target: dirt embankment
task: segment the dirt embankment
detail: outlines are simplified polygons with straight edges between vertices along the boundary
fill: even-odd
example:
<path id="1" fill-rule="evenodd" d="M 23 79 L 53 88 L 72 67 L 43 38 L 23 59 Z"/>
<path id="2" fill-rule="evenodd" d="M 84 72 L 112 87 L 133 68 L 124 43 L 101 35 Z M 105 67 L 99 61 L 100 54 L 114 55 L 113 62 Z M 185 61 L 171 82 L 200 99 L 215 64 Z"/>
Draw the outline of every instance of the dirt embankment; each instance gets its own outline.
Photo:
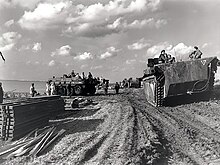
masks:
<path id="1" fill-rule="evenodd" d="M 196 103 L 171 107 L 156 108 L 147 103 L 142 90 L 129 90 L 119 95 L 98 96 L 86 97 L 97 103 L 96 105 L 88 106 L 85 108 L 79 108 L 69 109 L 66 113 L 59 116 L 54 120 L 50 121 L 51 125 L 57 125 L 58 129 L 67 129 L 66 134 L 58 140 L 56 144 L 52 145 L 44 154 L 36 158 L 23 157 L 5 161 L 5 164 L 97 164 L 118 164 L 116 165 L 132 164 L 220 164 L 220 139 L 220 112 L 219 114 L 220 101 L 217 100 L 213 101 Z"/>

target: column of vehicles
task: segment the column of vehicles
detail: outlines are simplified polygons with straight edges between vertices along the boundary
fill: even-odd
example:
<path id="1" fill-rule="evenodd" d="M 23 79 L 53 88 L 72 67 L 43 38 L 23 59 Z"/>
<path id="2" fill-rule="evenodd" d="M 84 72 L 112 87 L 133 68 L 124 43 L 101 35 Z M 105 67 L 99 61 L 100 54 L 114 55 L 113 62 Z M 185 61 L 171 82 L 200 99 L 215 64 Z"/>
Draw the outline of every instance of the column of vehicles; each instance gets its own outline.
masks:
<path id="1" fill-rule="evenodd" d="M 56 77 L 54 76 L 50 79 L 48 81 L 49 84 L 53 84 L 54 85 L 56 90 L 56 94 L 64 96 L 81 95 L 85 95 L 89 94 L 90 95 L 94 95 L 96 92 L 96 86 L 101 83 L 100 82 L 96 77 L 95 79 L 89 71 L 88 77 L 87 75 L 86 77 L 83 71 L 82 76 L 80 76 L 77 72 L 76 75 L 73 69 L 72 72 L 68 75 L 65 74 L 61 77 Z"/>
<path id="2" fill-rule="evenodd" d="M 192 96 L 197 95 L 204 95 L 208 97 L 212 92 L 214 85 L 215 74 L 217 71 L 217 66 L 220 66 L 220 63 L 217 57 L 213 57 L 201 58 L 201 56 L 198 58 L 192 58 L 188 60 L 184 61 L 175 61 L 175 58 L 168 58 L 168 60 L 157 58 L 152 58 L 148 59 L 147 67 L 144 71 L 144 75 L 138 82 L 138 87 L 140 87 L 140 81 L 143 83 L 144 91 L 147 101 L 157 107 L 164 106 L 166 101 L 171 98 L 179 96 L 188 95 Z M 96 89 L 101 86 L 102 82 L 98 79 L 93 77 L 91 73 L 87 76 L 76 74 L 72 71 L 71 75 L 64 75 L 61 77 L 54 77 L 49 79 L 49 83 L 53 83 L 56 88 L 57 94 L 65 96 L 78 95 L 93 95 L 96 93 Z"/>

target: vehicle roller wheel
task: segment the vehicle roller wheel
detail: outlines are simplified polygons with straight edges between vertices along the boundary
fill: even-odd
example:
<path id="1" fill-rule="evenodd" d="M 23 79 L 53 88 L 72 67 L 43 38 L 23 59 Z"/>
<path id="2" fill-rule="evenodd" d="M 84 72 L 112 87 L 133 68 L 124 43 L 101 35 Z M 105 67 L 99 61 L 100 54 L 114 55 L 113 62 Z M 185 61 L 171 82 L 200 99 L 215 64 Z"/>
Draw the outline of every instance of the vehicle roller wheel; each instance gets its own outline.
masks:
<path id="1" fill-rule="evenodd" d="M 212 92 L 214 85 L 215 77 L 215 73 L 213 71 L 209 74 L 212 74 L 210 75 L 209 84 L 209 90 L 211 90 Z"/>
<path id="2" fill-rule="evenodd" d="M 77 84 L 74 88 L 74 91 L 76 95 L 78 95 L 82 94 L 82 87 L 78 85 Z"/>
<path id="3" fill-rule="evenodd" d="M 164 93 L 164 89 L 163 85 L 160 84 L 162 83 L 156 82 L 156 84 L 155 89 L 156 87 L 155 92 L 155 106 L 159 107 L 163 106 L 164 102 L 164 97 L 163 99 Z"/>
<path id="4" fill-rule="evenodd" d="M 96 89 L 97 88 L 93 87 L 91 88 L 89 93 L 91 94 L 89 95 L 94 95 L 96 91 Z"/>

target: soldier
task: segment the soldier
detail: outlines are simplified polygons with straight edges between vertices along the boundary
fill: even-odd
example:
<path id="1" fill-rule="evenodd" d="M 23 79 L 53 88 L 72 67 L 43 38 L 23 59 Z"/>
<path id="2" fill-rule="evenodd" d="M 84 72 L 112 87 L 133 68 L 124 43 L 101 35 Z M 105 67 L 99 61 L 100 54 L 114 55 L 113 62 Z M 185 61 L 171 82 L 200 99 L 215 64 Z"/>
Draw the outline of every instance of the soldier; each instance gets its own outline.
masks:
<path id="1" fill-rule="evenodd" d="M 34 97 L 37 93 L 36 89 L 35 91 L 34 83 L 32 83 L 30 89 L 31 98 L 32 97 Z"/>
<path id="2" fill-rule="evenodd" d="M 166 62 L 166 58 L 167 54 L 166 54 L 165 50 L 162 50 L 158 60 L 159 60 L 159 63 L 165 63 Z"/>
<path id="3" fill-rule="evenodd" d="M 118 82 L 116 82 L 115 87 L 116 94 L 120 93 L 119 92 L 120 86 Z"/>
<path id="4" fill-rule="evenodd" d="M 51 95 L 56 95 L 56 90 L 55 83 L 53 81 L 50 86 Z"/>
<path id="5" fill-rule="evenodd" d="M 108 94 L 108 90 L 109 84 L 108 80 L 105 80 L 104 85 L 103 84 L 105 94 Z"/>
<path id="6" fill-rule="evenodd" d="M 3 98 L 4 92 L 2 87 L 2 83 L 0 81 L 0 104 L 3 103 Z"/>
<path id="7" fill-rule="evenodd" d="M 80 73 L 76 73 L 76 77 L 75 75 L 76 79 L 82 79 L 80 75 L 78 74 Z"/>
<path id="8" fill-rule="evenodd" d="M 171 63 L 175 62 L 175 57 L 173 57 L 169 54 L 166 54 L 166 63 Z"/>
<path id="9" fill-rule="evenodd" d="M 202 55 L 202 53 L 198 48 L 197 46 L 194 46 L 194 50 L 195 49 L 189 56 L 190 59 L 200 59 Z"/>
<path id="10" fill-rule="evenodd" d="M 92 72 L 89 72 L 88 77 L 88 79 L 92 79 L 93 77 L 91 73 Z"/>
<path id="11" fill-rule="evenodd" d="M 71 75 L 71 77 L 75 77 L 76 75 L 75 76 L 75 72 L 76 71 L 72 70 Z"/>
<path id="12" fill-rule="evenodd" d="M 46 82 L 46 95 L 48 95 L 49 97 L 50 93 L 50 82 L 48 82 L 50 81 Z"/>

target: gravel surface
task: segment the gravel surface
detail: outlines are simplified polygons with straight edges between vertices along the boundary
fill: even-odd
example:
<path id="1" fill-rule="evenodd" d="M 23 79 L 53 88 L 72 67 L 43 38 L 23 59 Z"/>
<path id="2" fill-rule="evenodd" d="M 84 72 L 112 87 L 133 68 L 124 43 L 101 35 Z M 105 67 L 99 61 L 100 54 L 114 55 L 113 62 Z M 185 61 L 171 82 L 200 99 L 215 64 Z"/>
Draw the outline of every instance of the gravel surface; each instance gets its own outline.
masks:
<path id="1" fill-rule="evenodd" d="M 220 115 L 219 111 L 220 103 L 218 99 L 214 100 L 175 106 L 176 107 L 168 107 L 156 108 L 147 103 L 142 89 L 129 89 L 118 95 L 111 94 L 106 96 L 101 94 L 100 95 L 84 97 L 91 100 L 95 103 L 84 108 L 71 108 L 67 106 L 65 113 L 50 121 L 50 125 L 56 125 L 58 130 L 65 129 L 66 133 L 61 137 L 42 155 L 35 158 L 31 158 L 27 156 L 13 159 L 5 161 L 3 164 L 41 164 L 66 164 L 109 165 L 107 164 L 120 165 L 152 164 L 159 165 L 189 165 L 193 164 L 210 165 L 215 165 L 220 164 Z M 72 99 L 66 99 L 67 104 L 71 102 Z"/>

